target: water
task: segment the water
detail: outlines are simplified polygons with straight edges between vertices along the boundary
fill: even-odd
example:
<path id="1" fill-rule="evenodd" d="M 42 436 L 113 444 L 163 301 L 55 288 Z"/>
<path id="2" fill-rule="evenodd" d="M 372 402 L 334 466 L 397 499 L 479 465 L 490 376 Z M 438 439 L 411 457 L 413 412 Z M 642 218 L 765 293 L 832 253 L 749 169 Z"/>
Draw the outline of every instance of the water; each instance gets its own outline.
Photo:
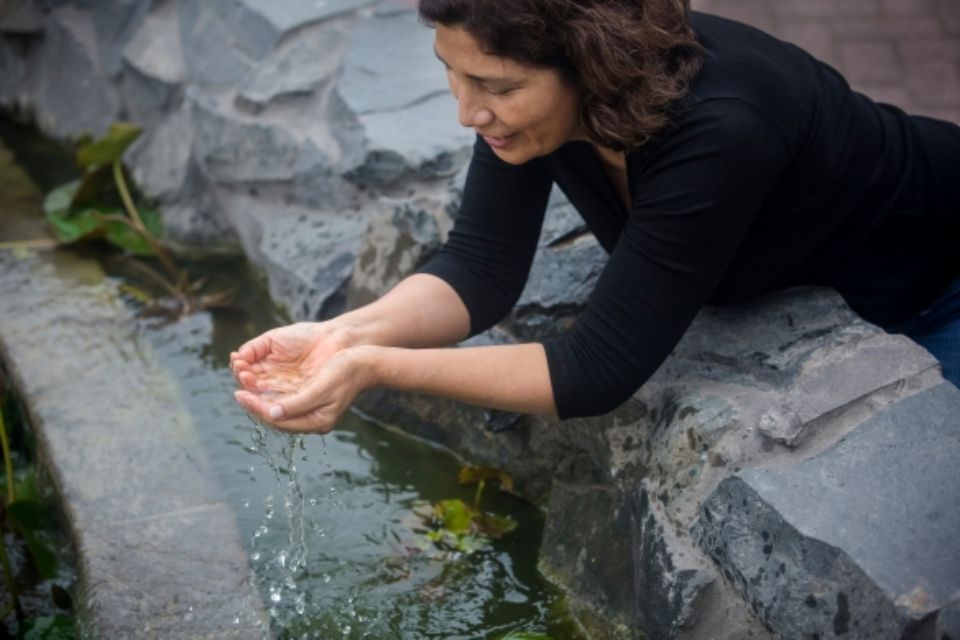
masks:
<path id="1" fill-rule="evenodd" d="M 237 524 L 248 551 L 253 572 L 271 618 L 273 636 L 282 639 L 497 638 L 511 630 L 544 631 L 558 640 L 577 637 L 564 612 L 562 598 L 536 572 L 536 557 L 543 524 L 540 512 L 529 504 L 491 488 L 484 493 L 483 508 L 518 520 L 518 529 L 488 547 L 470 555 L 443 552 L 427 544 L 413 510 L 418 504 L 451 498 L 473 501 L 474 488 L 457 486 L 455 479 L 461 462 L 449 453 L 349 413 L 329 436 L 290 437 L 253 423 L 232 400 L 234 384 L 226 366 L 229 352 L 244 341 L 280 321 L 269 302 L 238 262 L 208 263 L 201 268 L 217 288 L 237 287 L 244 294 L 234 310 L 198 313 L 173 324 L 144 319 L 137 329 L 141 342 L 179 382 L 181 395 L 195 422 L 205 450 L 195 453 L 209 462 L 235 512 Z M 38 198 L 23 196 L 0 228 L 0 240 L 32 238 L 41 230 Z M 19 138 L 15 149 L 26 168 L 52 166 L 42 154 L 54 154 L 50 146 Z M 110 272 L 126 278 L 122 263 L 105 260 Z M 0 138 L 19 132 L 0 121 Z"/>
<path id="2" fill-rule="evenodd" d="M 328 436 L 288 436 L 255 424 L 228 400 L 234 386 L 225 365 L 227 352 L 216 353 L 215 342 L 237 332 L 236 317 L 221 320 L 199 313 L 176 324 L 144 329 L 142 336 L 183 384 L 185 402 L 199 425 L 213 465 L 234 508 L 241 534 L 248 544 L 252 565 L 278 638 L 493 638 L 515 629 L 548 632 L 558 639 L 576 637 L 565 619 L 560 596 L 536 572 L 536 555 L 543 524 L 540 511 L 519 499 L 488 488 L 482 505 L 488 510 L 518 519 L 518 529 L 484 550 L 471 555 L 458 555 L 427 549 L 413 509 L 419 502 L 455 498 L 472 501 L 474 488 L 457 486 L 455 479 L 461 462 L 449 453 L 351 414 Z M 236 334 L 230 344 L 239 344 L 243 337 Z M 253 330 L 253 322 L 239 324 Z"/>

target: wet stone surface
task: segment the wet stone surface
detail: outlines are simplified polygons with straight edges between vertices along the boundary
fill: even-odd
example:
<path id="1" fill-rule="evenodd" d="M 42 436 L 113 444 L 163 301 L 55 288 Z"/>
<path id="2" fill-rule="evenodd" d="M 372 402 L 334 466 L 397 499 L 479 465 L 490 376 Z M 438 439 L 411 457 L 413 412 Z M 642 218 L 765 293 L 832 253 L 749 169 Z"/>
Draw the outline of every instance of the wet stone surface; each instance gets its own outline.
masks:
<path id="1" fill-rule="evenodd" d="M 148 350 L 136 334 L 134 320 L 119 298 L 115 284 L 107 280 L 95 262 L 67 253 L 17 259 L 0 252 L 0 353 L 24 399 L 39 437 L 38 445 L 65 504 L 69 527 L 79 552 L 85 620 L 103 638 L 262 638 L 265 618 L 230 511 L 208 469 L 193 424 L 179 402 L 174 381 L 150 362 Z"/>

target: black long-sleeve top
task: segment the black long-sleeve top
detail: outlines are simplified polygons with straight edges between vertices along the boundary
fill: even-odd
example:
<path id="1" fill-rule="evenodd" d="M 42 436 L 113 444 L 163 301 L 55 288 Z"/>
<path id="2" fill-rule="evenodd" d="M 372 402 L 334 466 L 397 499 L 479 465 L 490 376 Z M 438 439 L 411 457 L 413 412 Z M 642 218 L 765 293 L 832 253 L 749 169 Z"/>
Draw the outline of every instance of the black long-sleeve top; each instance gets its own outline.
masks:
<path id="1" fill-rule="evenodd" d="M 837 72 L 795 47 L 742 24 L 695 12 L 690 20 L 706 52 L 705 61 L 688 94 L 670 108 L 671 123 L 657 137 L 626 157 L 631 208 L 623 206 L 589 142 L 569 142 L 551 154 L 515 167 L 500 160 L 480 137 L 476 142 L 459 213 L 445 247 L 421 271 L 441 277 L 456 290 L 469 311 L 473 335 L 493 325 L 509 312 L 523 289 L 534 256 L 551 186 L 558 183 L 610 256 L 586 308 L 570 331 L 544 343 L 556 405 L 561 418 L 609 412 L 630 397 L 667 357 L 704 303 L 736 303 L 784 286 L 811 284 L 834 286 L 860 315 L 879 324 L 894 323 L 921 311 L 960 271 L 960 126 L 913 116 L 855 93 Z"/>

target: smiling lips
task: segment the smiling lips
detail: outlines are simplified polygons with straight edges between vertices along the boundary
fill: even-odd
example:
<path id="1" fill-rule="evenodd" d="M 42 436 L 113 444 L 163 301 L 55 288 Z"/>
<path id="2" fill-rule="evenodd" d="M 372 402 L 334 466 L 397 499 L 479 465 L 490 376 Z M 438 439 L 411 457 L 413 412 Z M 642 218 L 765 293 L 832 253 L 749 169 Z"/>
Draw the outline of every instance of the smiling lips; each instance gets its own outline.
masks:
<path id="1" fill-rule="evenodd" d="M 502 137 L 496 137 L 481 134 L 483 138 L 492 149 L 502 149 L 509 145 L 516 135 L 515 133 Z"/>

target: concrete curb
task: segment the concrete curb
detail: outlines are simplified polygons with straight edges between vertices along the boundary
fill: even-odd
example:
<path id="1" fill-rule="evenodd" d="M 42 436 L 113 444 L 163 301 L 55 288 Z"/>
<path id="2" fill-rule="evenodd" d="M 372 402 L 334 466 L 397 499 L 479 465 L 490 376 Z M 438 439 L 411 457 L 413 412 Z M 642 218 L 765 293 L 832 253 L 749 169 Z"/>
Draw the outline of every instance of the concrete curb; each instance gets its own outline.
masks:
<path id="1" fill-rule="evenodd" d="M 138 339 L 131 312 L 124 306 L 115 283 L 105 278 L 96 262 L 65 251 L 19 260 L 0 253 L 0 353 L 28 409 L 37 438 L 39 452 L 59 491 L 79 558 L 82 609 L 79 622 L 95 636 L 117 640 L 125 638 L 258 639 L 267 636 L 268 623 L 233 516 L 207 463 L 193 424 L 179 400 L 175 381 L 151 362 L 149 348 Z"/>

